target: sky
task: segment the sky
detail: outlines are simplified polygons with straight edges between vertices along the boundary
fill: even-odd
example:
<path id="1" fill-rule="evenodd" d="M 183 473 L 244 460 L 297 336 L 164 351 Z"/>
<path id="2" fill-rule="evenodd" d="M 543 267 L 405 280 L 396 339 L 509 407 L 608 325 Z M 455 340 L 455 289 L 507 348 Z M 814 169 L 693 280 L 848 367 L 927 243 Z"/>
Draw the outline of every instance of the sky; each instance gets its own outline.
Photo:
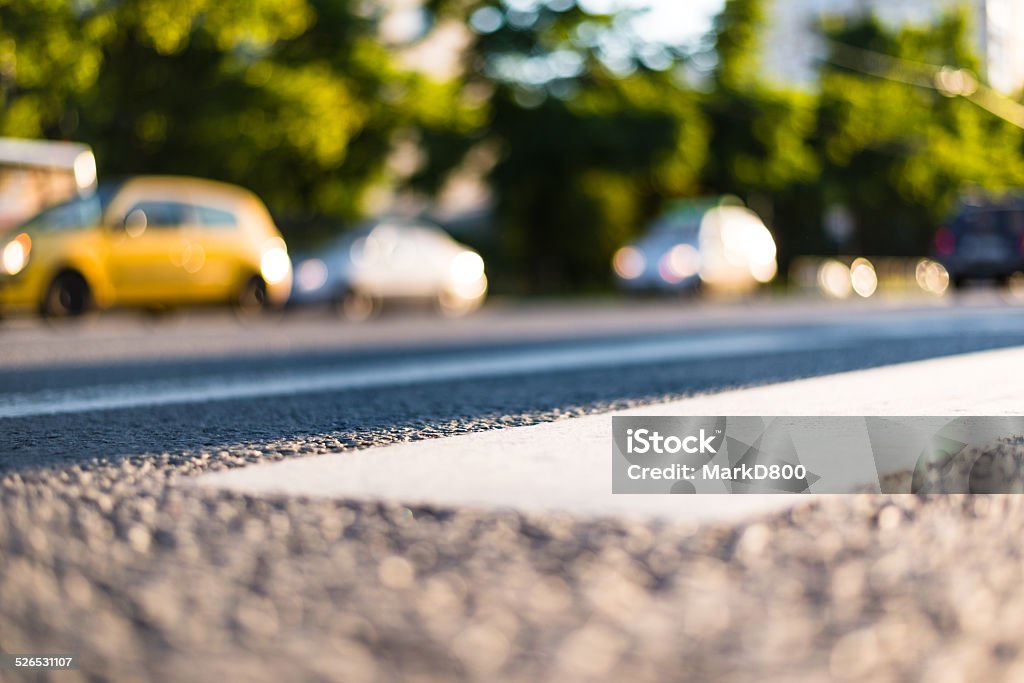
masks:
<path id="1" fill-rule="evenodd" d="M 721 10 L 726 0 L 563 0 L 557 4 L 575 3 L 585 10 L 597 14 L 606 14 L 622 8 L 645 10 L 633 18 L 630 23 L 644 40 L 656 43 L 679 45 L 693 45 L 710 30 L 714 18 Z M 387 4 L 392 8 L 381 31 L 396 43 L 415 38 L 423 29 L 422 0 L 389 0 Z M 543 0 L 505 0 L 505 5 L 527 9 L 535 8 Z"/>
<path id="2" fill-rule="evenodd" d="M 670 43 L 691 43 L 698 39 L 710 29 L 712 20 L 722 9 L 725 0 L 579 0 L 579 5 L 597 12 L 607 11 L 622 6 L 640 8 L 646 7 L 650 9 L 644 16 L 637 19 L 634 25 L 647 40 Z"/>

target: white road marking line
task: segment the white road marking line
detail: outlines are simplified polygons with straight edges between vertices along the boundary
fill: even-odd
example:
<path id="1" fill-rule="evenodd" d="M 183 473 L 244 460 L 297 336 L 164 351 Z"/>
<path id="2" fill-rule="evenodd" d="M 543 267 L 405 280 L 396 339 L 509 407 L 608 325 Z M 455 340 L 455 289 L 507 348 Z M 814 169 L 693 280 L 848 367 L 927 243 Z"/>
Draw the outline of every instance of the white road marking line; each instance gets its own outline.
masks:
<path id="1" fill-rule="evenodd" d="M 844 348 L 870 341 L 957 336 L 963 330 L 943 319 L 925 318 L 850 324 L 771 330 L 724 331 L 666 338 L 614 341 L 499 351 L 466 352 L 460 355 L 424 356 L 412 360 L 344 367 L 246 375 L 222 376 L 103 385 L 0 394 L 0 419 L 280 396 L 319 392 L 421 384 L 442 381 L 514 376 L 599 367 L 634 366 L 691 359 L 740 357 L 745 355 Z M 1024 315 L 974 320 L 969 326 L 972 331 L 991 334 L 1024 333 Z"/>
<path id="2" fill-rule="evenodd" d="M 861 415 L 882 416 L 946 415 L 1018 415 L 1024 406 L 1022 391 L 1015 379 L 1024 375 L 1024 349 L 1012 349 L 929 360 L 745 389 L 534 426 L 512 428 L 292 460 L 206 474 L 196 480 L 197 485 L 251 494 L 387 500 L 403 503 L 514 509 L 533 512 L 563 511 L 586 515 L 638 517 L 697 521 L 737 519 L 806 502 L 808 495 L 713 496 L 611 495 L 610 451 L 612 415 Z M 906 463 L 893 463 L 894 470 L 912 463 L 914 453 Z"/>
<path id="3" fill-rule="evenodd" d="M 121 385 L 95 386 L 0 395 L 0 418 L 9 418 L 264 397 L 316 392 L 418 384 L 449 380 L 510 376 L 595 367 L 638 365 L 695 358 L 721 358 L 752 354 L 828 347 L 837 343 L 830 337 L 788 330 L 771 332 L 715 334 L 688 338 L 619 341 L 561 347 L 490 352 L 471 352 L 456 356 L 425 356 L 412 361 L 401 361 L 364 366 L 247 376 L 198 378 L 185 381 L 159 381 Z"/>

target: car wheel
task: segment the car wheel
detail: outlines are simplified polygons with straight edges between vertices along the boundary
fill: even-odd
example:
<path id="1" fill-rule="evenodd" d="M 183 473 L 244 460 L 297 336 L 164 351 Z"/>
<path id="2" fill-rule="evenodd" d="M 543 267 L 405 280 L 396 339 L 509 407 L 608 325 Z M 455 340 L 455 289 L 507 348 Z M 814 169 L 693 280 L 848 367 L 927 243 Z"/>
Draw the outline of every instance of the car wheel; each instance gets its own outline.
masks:
<path id="1" fill-rule="evenodd" d="M 93 306 L 91 291 L 86 281 L 79 273 L 72 271 L 66 271 L 55 277 L 48 288 L 42 304 L 42 312 L 45 317 L 52 318 L 70 318 L 79 317 L 88 312 Z"/>
<path id="2" fill-rule="evenodd" d="M 1007 278 L 1006 286 L 1010 295 L 1019 298 L 1024 296 L 1024 272 L 1017 271 Z M 2 318 L 2 312 L 0 312 L 0 318 Z"/>
<path id="3" fill-rule="evenodd" d="M 361 322 L 371 319 L 380 311 L 380 302 L 370 294 L 354 289 L 347 289 L 336 298 L 335 307 L 340 315 L 353 322 Z"/>
<path id="4" fill-rule="evenodd" d="M 467 299 L 447 290 L 440 290 L 436 296 L 435 303 L 437 310 L 443 315 L 447 317 L 459 317 L 467 315 L 478 309 L 482 303 L 483 297 L 472 299 Z"/>
<path id="5" fill-rule="evenodd" d="M 235 308 L 237 313 L 244 317 L 261 314 L 267 310 L 270 306 L 266 283 L 260 276 L 253 276 L 247 280 L 241 289 L 234 303 Z"/>

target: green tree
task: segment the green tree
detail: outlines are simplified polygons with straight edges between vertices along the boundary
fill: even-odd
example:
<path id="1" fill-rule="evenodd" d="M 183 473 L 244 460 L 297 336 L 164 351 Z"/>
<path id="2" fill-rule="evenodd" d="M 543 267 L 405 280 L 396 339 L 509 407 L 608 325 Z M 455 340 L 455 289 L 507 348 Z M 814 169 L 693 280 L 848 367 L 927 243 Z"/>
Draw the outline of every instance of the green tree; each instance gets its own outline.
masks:
<path id="1" fill-rule="evenodd" d="M 491 248 L 491 259 L 513 275 L 503 284 L 518 290 L 584 289 L 607 286 L 612 252 L 636 233 L 666 198 L 693 192 L 706 154 L 706 127 L 694 94 L 681 87 L 675 71 L 680 56 L 667 46 L 640 46 L 627 42 L 623 14 L 591 15 L 573 3 L 539 0 L 531 4 L 491 2 L 435 2 L 431 7 L 438 16 L 454 15 L 477 27 L 467 57 L 466 90 L 488 93 L 486 122 L 472 138 L 429 137 L 429 162 L 419 181 L 435 180 L 473 144 L 489 144 L 500 150 L 498 160 L 488 178 L 497 193 L 498 238 Z"/>
<path id="2" fill-rule="evenodd" d="M 160 0 L 124 0 L 120 2 L 45 0 L 0 0 L 0 130 L 4 135 L 81 139 L 95 147 L 102 175 L 161 172 L 206 176 L 239 183 L 259 192 L 276 211 L 292 215 L 325 214 L 342 217 L 359 215 L 364 191 L 383 177 L 394 132 L 423 123 L 438 129 L 458 124 L 463 111 L 450 100 L 455 91 L 399 66 L 395 55 L 380 43 L 376 16 L 359 0 L 192 0 L 169 4 Z"/>
<path id="3" fill-rule="evenodd" d="M 762 71 L 761 58 L 765 6 L 764 0 L 728 0 L 715 23 L 715 49 L 717 64 L 711 78 L 711 89 L 702 103 L 711 127 L 709 162 L 703 170 L 702 181 L 708 192 L 736 194 L 761 213 L 775 234 L 783 264 L 813 244 L 816 233 L 820 232 L 821 207 L 817 189 L 822 167 L 816 136 L 818 121 L 818 96 L 813 92 L 768 84 Z"/>
<path id="4" fill-rule="evenodd" d="M 729 0 L 716 23 L 716 68 L 703 106 L 711 126 L 710 154 L 701 179 L 709 191 L 735 193 L 764 213 L 776 235 L 783 265 L 794 255 L 846 250 L 869 254 L 925 254 L 934 227 L 964 190 L 974 188 L 997 191 L 1024 185 L 1023 131 L 960 97 L 946 97 L 936 87 L 932 65 L 977 70 L 978 63 L 970 47 L 970 24 L 965 13 L 953 13 L 928 26 L 894 29 L 869 16 L 846 20 L 827 18 L 821 28 L 831 47 L 819 83 L 799 90 L 772 84 L 759 61 L 764 25 L 764 0 Z M 835 203 L 846 206 L 858 227 L 851 243 L 836 246 L 827 239 L 822 226 L 824 212 Z"/>
<path id="5" fill-rule="evenodd" d="M 1024 132 L 962 97 L 946 97 L 936 86 L 925 64 L 977 70 L 978 62 L 969 46 L 970 24 L 964 13 L 954 13 L 933 26 L 892 31 L 872 19 L 832 29 L 833 55 L 823 73 L 819 133 L 825 156 L 825 184 L 831 196 L 851 207 L 858 226 L 856 248 L 866 253 L 918 254 L 924 250 L 935 227 L 963 191 L 974 188 L 998 192 L 1024 184 Z"/>

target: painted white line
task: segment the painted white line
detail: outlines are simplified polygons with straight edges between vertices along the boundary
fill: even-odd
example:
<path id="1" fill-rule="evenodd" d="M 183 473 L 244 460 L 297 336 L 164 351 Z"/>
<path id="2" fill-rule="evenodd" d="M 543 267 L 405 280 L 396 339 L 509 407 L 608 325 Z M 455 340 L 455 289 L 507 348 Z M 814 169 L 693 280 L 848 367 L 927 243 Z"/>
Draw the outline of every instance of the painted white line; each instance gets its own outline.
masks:
<path id="1" fill-rule="evenodd" d="M 808 501 L 807 495 L 714 496 L 613 495 L 610 463 L 611 413 L 527 427 L 520 427 L 279 462 L 207 474 L 196 479 L 198 485 L 260 495 L 286 494 L 316 497 L 387 500 L 404 503 L 515 509 L 527 511 L 565 511 L 578 514 L 704 520 L 735 519 Z M 856 416 L 975 415 L 1017 415 L 1022 411 L 1024 394 L 1016 378 L 1024 376 L 1024 349 L 1012 349 L 917 362 L 691 398 L 612 413 L 616 415 L 852 415 Z M 894 470 L 908 465 L 912 460 L 907 463 L 893 463 Z"/>
<path id="2" fill-rule="evenodd" d="M 411 359 L 299 371 L 273 372 L 78 387 L 0 394 L 0 419 L 161 406 L 416 384 L 490 377 L 504 377 L 601 367 L 625 367 L 692 359 L 732 358 L 746 355 L 845 348 L 871 342 L 908 340 L 925 337 L 949 337 L 962 334 L 962 328 L 942 319 L 919 317 L 854 324 L 822 325 L 808 329 L 732 330 L 667 338 L 622 340 L 497 351 L 478 351 L 444 355 L 426 355 Z M 995 334 L 1024 333 L 1024 316 L 986 317 L 969 323 L 974 332 Z"/>
<path id="3" fill-rule="evenodd" d="M 761 332 L 734 332 L 688 338 L 619 341 L 558 347 L 491 352 L 472 352 L 454 356 L 424 356 L 412 361 L 400 361 L 372 365 L 248 376 L 208 377 L 179 381 L 165 381 L 75 388 L 0 395 L 0 418 L 9 418 L 264 397 L 316 392 L 410 385 L 449 380 L 512 376 L 607 366 L 628 366 L 697 358 L 724 358 L 752 354 L 830 347 L 837 344 L 833 337 L 790 330 Z"/>

